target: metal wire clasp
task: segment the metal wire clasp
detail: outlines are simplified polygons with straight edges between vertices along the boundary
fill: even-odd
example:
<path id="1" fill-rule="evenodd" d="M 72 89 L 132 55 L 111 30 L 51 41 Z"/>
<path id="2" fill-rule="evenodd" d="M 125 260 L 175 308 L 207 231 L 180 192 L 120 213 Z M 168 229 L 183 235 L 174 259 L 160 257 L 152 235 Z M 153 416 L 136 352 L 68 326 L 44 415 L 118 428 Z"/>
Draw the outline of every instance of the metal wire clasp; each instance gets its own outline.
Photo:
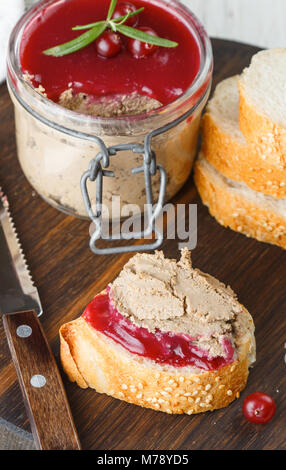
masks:
<path id="1" fill-rule="evenodd" d="M 96 254 L 104 255 L 109 254 L 151 250 L 159 248 L 163 241 L 163 235 L 160 230 L 156 227 L 155 222 L 162 210 L 165 198 L 166 184 L 166 172 L 162 165 L 156 163 L 156 153 L 151 149 L 149 139 L 145 139 L 145 144 L 142 146 L 135 144 L 130 144 L 106 147 L 103 141 L 98 138 L 98 143 L 100 147 L 100 151 L 90 163 L 89 168 L 81 177 L 81 189 L 85 207 L 89 217 L 94 224 L 95 229 L 90 239 L 90 248 Z M 134 153 L 141 154 L 143 158 L 143 162 L 142 166 L 136 167 L 131 170 L 132 174 L 144 173 L 147 208 L 147 226 L 143 231 L 130 234 L 111 235 L 103 239 L 109 241 L 132 239 L 137 239 L 149 237 L 153 232 L 156 236 L 156 241 L 152 243 L 133 246 L 126 246 L 112 247 L 101 249 L 96 246 L 96 241 L 102 238 L 102 209 L 103 181 L 104 177 L 114 177 L 114 172 L 108 170 L 110 163 L 110 157 L 116 156 L 117 152 L 130 150 Z M 155 175 L 159 170 L 160 174 L 160 186 L 158 200 L 154 207 L 153 203 L 153 198 L 151 177 Z M 93 210 L 87 188 L 87 181 L 96 181 L 96 196 L 95 213 Z"/>
<path id="2" fill-rule="evenodd" d="M 107 148 L 102 140 L 96 136 L 83 136 L 89 140 L 96 141 L 100 148 L 100 152 L 97 155 L 90 163 L 89 169 L 82 175 L 81 182 L 81 189 L 85 206 L 88 214 L 90 218 L 95 225 L 95 230 L 90 239 L 90 247 L 93 252 L 97 254 L 109 254 L 139 251 L 153 250 L 159 248 L 163 241 L 163 235 L 155 224 L 156 220 L 162 211 L 165 196 L 167 179 L 165 170 L 163 166 L 156 163 L 156 155 L 151 146 L 151 142 L 152 138 L 164 133 L 175 127 L 194 113 L 198 109 L 209 94 L 211 86 L 210 82 L 201 97 L 192 107 L 178 118 L 171 122 L 159 128 L 153 130 L 146 135 L 144 141 L 144 145 L 129 144 L 114 146 Z M 103 181 L 103 177 L 114 177 L 114 173 L 108 170 L 110 161 L 110 157 L 116 155 L 116 153 L 125 150 L 130 150 L 134 153 L 141 154 L 143 158 L 143 162 L 142 166 L 132 169 L 132 174 L 144 173 L 147 206 L 148 210 L 148 224 L 145 230 L 129 236 L 126 234 L 118 236 L 105 237 L 104 240 L 112 241 L 115 240 L 148 238 L 153 232 L 158 239 L 153 243 L 133 246 L 125 246 L 100 249 L 96 247 L 96 241 L 101 238 L 102 232 L 102 216 L 101 212 Z M 155 175 L 158 170 L 160 173 L 160 189 L 157 203 L 153 207 L 153 200 L 151 176 Z M 88 178 L 92 181 L 96 181 L 96 213 L 93 212 L 87 188 L 87 182 Z"/>
<path id="3" fill-rule="evenodd" d="M 156 227 L 155 222 L 163 208 L 166 188 L 166 172 L 162 165 L 156 163 L 156 157 L 155 153 L 151 148 L 151 139 L 170 130 L 182 122 L 194 113 L 201 105 L 209 94 L 211 86 L 211 81 L 200 98 L 192 107 L 178 118 L 171 122 L 148 133 L 145 137 L 144 146 L 132 144 L 114 146 L 107 148 L 102 140 L 98 136 L 85 133 L 78 130 L 71 129 L 48 119 L 40 114 L 32 108 L 16 93 L 8 75 L 7 82 L 15 98 L 24 109 L 37 120 L 49 127 L 65 135 L 95 143 L 100 147 L 100 151 L 97 155 L 90 163 L 89 168 L 81 177 L 81 189 L 86 210 L 90 218 L 95 225 L 95 230 L 90 240 L 90 247 L 93 252 L 97 254 L 108 254 L 151 250 L 159 248 L 163 241 L 163 236 L 160 230 Z M 147 204 L 148 210 L 148 226 L 144 231 L 130 235 L 129 239 L 148 237 L 154 232 L 157 237 L 156 243 L 149 244 L 101 249 L 96 248 L 96 241 L 101 238 L 102 230 L 102 217 L 101 212 L 103 184 L 103 177 L 114 177 L 114 173 L 108 170 L 110 161 L 110 157 L 123 150 L 130 150 L 143 156 L 143 165 L 132 169 L 133 174 L 144 173 Z M 159 169 L 161 178 L 159 194 L 157 204 L 153 208 L 153 200 L 151 180 L 151 176 L 156 174 Z M 88 178 L 92 181 L 96 181 L 96 213 L 93 212 L 87 188 L 87 182 Z M 109 241 L 127 239 L 127 233 L 123 236 L 109 237 L 104 239 Z"/>

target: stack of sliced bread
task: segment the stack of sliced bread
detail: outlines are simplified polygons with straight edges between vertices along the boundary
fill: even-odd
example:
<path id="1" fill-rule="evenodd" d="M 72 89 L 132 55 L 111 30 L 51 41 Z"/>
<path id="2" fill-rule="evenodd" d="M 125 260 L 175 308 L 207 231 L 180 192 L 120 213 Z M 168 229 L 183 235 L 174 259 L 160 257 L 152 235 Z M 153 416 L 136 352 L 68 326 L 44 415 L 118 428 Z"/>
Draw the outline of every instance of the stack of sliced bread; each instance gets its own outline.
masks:
<path id="1" fill-rule="evenodd" d="M 258 53 L 253 58 L 249 67 L 243 71 L 242 75 L 228 78 L 218 85 L 202 120 L 202 148 L 195 166 L 195 182 L 203 202 L 220 224 L 261 241 L 274 244 L 286 249 L 286 49 L 273 49 Z"/>

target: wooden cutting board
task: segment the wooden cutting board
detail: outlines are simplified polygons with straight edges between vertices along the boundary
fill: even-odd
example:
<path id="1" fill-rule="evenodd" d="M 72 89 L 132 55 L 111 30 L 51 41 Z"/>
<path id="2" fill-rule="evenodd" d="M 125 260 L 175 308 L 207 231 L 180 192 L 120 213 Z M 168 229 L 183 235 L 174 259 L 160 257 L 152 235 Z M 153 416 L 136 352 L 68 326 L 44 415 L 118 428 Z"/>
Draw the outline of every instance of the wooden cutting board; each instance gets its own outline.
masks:
<path id="1" fill-rule="evenodd" d="M 180 449 L 286 449 L 286 366 L 285 362 L 286 348 L 286 295 L 285 291 L 286 269 L 286 252 L 281 249 L 249 239 L 222 227 L 211 217 L 197 195 L 191 177 L 176 199 L 177 203 L 198 203 L 198 244 L 192 255 L 194 266 L 213 275 L 233 288 L 238 294 L 240 300 L 253 315 L 256 326 L 257 350 L 257 362 L 250 375 L 248 384 L 240 399 L 224 410 L 193 416 L 173 416 L 145 409 L 116 400 L 91 390 L 82 390 L 68 381 L 63 373 L 64 382 L 83 449 L 139 449 L 143 450 Z M 58 330 L 61 324 L 79 316 L 88 302 L 114 278 L 131 255 L 99 257 L 92 254 L 88 245 L 89 222 L 69 217 L 57 211 L 44 202 L 33 190 L 22 173 L 17 160 L 14 132 L 13 110 L 5 84 L 0 89 L 0 147 L 1 151 L 0 181 L 10 200 L 11 208 L 27 259 L 40 294 L 44 308 L 42 323 L 57 360 L 59 364 L 59 345 Z M 1 324 L 0 329 L 0 418 L 26 431 L 30 430 L 21 395 Z M 258 49 L 247 45 L 219 40 L 213 40 L 215 62 L 214 85 L 225 78 L 241 72 L 249 63 L 251 57 Z M 243 399 L 249 394 L 258 391 L 266 392 L 273 396 L 277 404 L 277 414 L 271 423 L 265 426 L 257 426 L 247 422 L 244 418 L 241 410 Z M 164 241 L 163 250 L 168 257 L 178 258 L 178 240 Z"/>

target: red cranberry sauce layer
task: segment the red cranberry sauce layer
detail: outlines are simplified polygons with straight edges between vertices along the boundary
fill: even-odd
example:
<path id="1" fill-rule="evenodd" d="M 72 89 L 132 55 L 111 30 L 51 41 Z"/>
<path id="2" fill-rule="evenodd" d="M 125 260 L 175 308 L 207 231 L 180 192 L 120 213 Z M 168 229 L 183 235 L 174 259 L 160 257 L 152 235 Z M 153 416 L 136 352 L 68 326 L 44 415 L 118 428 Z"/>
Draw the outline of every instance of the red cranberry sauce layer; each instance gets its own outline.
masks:
<path id="1" fill-rule="evenodd" d="M 137 326 L 124 316 L 120 314 L 110 301 L 108 293 L 96 296 L 87 307 L 83 313 L 83 317 L 93 328 L 109 337 L 130 352 L 147 358 L 161 364 L 166 364 L 177 367 L 192 366 L 205 370 L 216 370 L 232 362 L 234 357 L 234 349 L 229 339 L 225 337 L 223 343 L 223 347 L 225 351 L 225 357 L 209 357 L 208 352 L 203 350 L 193 343 L 195 339 L 185 334 L 177 334 L 158 330 L 154 333 L 149 332 L 147 329 Z"/>
<path id="2" fill-rule="evenodd" d="M 163 7 L 150 0 L 130 0 L 137 8 L 145 7 L 143 12 L 139 13 L 136 28 L 146 27 L 154 29 L 159 37 L 178 42 L 178 46 L 173 48 L 157 47 L 154 53 L 140 59 L 133 56 L 128 49 L 127 44 L 128 37 L 122 37 L 123 46 L 119 54 L 111 58 L 101 57 L 96 50 L 96 43 L 94 42 L 84 48 L 66 56 L 58 57 L 43 55 L 44 50 L 71 40 L 85 31 L 72 31 L 72 27 L 106 19 L 110 0 L 70 0 L 68 1 L 56 1 L 37 13 L 26 27 L 24 31 L 20 47 L 20 58 L 22 71 L 34 77 L 32 81 L 36 89 L 41 84 L 44 88 L 48 98 L 57 101 L 62 92 L 71 87 L 76 92 L 82 92 L 90 95 L 99 96 L 114 94 L 136 93 L 146 95 L 157 100 L 165 105 L 173 101 L 185 92 L 194 80 L 199 70 L 200 60 L 199 48 L 193 35 L 187 25 L 173 9 L 167 6 Z"/>

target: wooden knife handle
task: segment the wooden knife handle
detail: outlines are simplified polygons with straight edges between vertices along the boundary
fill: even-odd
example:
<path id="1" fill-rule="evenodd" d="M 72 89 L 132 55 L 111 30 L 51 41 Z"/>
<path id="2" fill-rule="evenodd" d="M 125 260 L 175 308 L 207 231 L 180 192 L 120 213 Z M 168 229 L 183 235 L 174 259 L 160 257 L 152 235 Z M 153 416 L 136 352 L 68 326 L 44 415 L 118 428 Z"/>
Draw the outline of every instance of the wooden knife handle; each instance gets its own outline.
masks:
<path id="1" fill-rule="evenodd" d="M 36 314 L 33 310 L 3 315 L 4 327 L 12 357 L 20 384 L 26 408 L 31 425 L 36 447 L 43 450 L 77 450 L 81 448 L 64 388 L 56 362 Z"/>

